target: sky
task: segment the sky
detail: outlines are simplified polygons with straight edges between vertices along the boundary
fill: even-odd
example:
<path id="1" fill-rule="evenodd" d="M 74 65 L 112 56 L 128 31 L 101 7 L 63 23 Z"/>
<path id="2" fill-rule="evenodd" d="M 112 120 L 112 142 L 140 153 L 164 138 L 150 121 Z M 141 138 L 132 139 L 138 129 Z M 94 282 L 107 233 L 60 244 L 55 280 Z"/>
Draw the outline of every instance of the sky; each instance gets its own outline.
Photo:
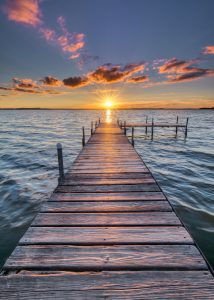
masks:
<path id="1" fill-rule="evenodd" d="M 39 108 L 68 109 L 85 108 L 96 109 L 109 107 L 116 108 L 189 108 L 214 107 L 214 0 L 77 0 L 0 0 L 0 108 Z"/>

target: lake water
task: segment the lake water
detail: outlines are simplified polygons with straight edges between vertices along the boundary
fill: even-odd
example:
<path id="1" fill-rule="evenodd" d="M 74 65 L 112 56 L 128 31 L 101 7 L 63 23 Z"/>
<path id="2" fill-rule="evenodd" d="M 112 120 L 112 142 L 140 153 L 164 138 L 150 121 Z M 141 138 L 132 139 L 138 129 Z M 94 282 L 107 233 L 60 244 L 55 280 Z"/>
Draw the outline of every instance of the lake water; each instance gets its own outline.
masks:
<path id="1" fill-rule="evenodd" d="M 81 149 L 81 128 L 85 125 L 87 136 L 89 136 L 91 120 L 95 121 L 99 116 L 105 121 L 120 119 L 135 122 L 144 122 L 146 114 L 151 121 L 152 116 L 155 121 L 175 123 L 177 115 L 182 123 L 186 123 L 186 117 L 189 117 L 188 139 L 184 140 L 184 134 L 180 128 L 177 139 L 175 139 L 175 129 L 155 129 L 153 142 L 150 138 L 150 132 L 145 138 L 145 129 L 135 130 L 136 137 L 135 142 L 136 149 L 152 172 L 183 222 L 187 227 L 209 261 L 214 267 L 214 122 L 214 110 L 135 110 L 103 111 L 87 110 L 67 111 L 32 110 L 27 111 L 19 110 L 0 111 L 0 265 L 2 265 L 28 227 L 32 219 L 39 210 L 42 202 L 46 201 L 57 184 L 58 173 L 56 151 L 56 143 L 60 142 L 63 144 L 65 167 L 69 167 Z"/>

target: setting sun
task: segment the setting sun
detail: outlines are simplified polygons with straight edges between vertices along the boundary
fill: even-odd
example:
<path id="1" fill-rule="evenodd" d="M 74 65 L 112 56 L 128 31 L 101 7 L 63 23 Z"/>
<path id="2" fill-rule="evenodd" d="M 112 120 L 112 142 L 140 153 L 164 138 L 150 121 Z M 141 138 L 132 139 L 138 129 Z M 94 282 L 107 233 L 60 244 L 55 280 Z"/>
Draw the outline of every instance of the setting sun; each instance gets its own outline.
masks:
<path id="1" fill-rule="evenodd" d="M 108 100 L 105 102 L 105 107 L 107 108 L 111 108 L 113 105 L 112 101 Z"/>

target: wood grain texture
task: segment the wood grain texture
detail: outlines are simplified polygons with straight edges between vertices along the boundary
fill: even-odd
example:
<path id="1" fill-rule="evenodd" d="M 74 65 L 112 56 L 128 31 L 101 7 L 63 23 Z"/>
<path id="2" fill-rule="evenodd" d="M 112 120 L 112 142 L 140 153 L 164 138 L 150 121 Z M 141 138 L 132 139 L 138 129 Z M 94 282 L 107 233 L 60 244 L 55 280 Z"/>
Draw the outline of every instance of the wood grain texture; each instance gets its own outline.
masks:
<path id="1" fill-rule="evenodd" d="M 60 244 L 83 245 L 106 245 L 113 244 L 117 245 L 122 244 L 193 244 L 193 240 L 185 229 L 181 226 L 164 226 L 160 227 L 156 226 L 149 227 L 143 226 L 130 227 L 125 227 L 30 227 L 22 238 L 19 243 L 20 245 L 29 244 Z"/>
<path id="2" fill-rule="evenodd" d="M 80 186 L 89 185 L 122 185 L 129 184 L 127 185 L 134 184 L 138 184 L 155 183 L 155 180 L 152 178 L 148 178 L 132 179 L 128 178 L 122 179 L 101 179 L 103 178 L 97 179 L 89 179 L 75 180 L 72 178 L 73 179 L 68 179 L 64 180 L 59 184 L 64 186 L 82 185 Z"/>
<path id="3" fill-rule="evenodd" d="M 55 245 L 54 247 L 51 245 L 47 246 L 20 246 L 15 249 L 10 258 L 6 261 L 5 269 L 14 269 L 18 270 L 22 269 L 45 270 L 68 270 L 72 271 L 77 270 L 81 271 L 92 270 L 162 270 L 207 270 L 207 267 L 203 259 L 195 246 L 191 245 L 132 245 L 102 246 L 73 246 Z"/>
<path id="4" fill-rule="evenodd" d="M 59 193 L 53 193 L 50 198 L 50 201 L 125 201 L 138 200 L 149 201 L 154 200 L 158 201 L 163 200 L 167 200 L 162 192 L 134 192 L 128 193 L 124 192 L 116 193 L 111 192 L 105 193 L 63 193 L 57 192 Z"/>
<path id="5" fill-rule="evenodd" d="M 130 213 L 126 212 L 124 213 L 39 213 L 33 222 L 31 226 L 125 226 L 154 225 L 168 225 L 175 226 L 181 224 L 179 220 L 173 212 L 134 212 Z"/>
<path id="6" fill-rule="evenodd" d="M 132 212 L 159 211 L 172 211 L 171 207 L 167 201 L 125 201 L 127 202 L 121 201 L 100 201 L 96 202 L 94 201 L 88 202 L 83 201 L 77 202 L 73 201 L 63 202 L 65 201 L 54 202 L 48 201 L 42 205 L 41 212 L 129 212 L 134 211 Z"/>
<path id="7" fill-rule="evenodd" d="M 40 274 L 29 272 L 24 272 L 19 275 L 12 275 L 1 277 L 0 282 L 1 287 L 0 299 L 19 300 L 27 300 L 31 299 L 36 300 L 46 299 L 53 300 L 68 300 L 72 299 L 89 300 L 132 300 L 188 300 L 192 299 L 203 300 L 213 300 L 214 291 L 213 278 L 209 272 L 205 271 L 138 271 L 134 272 L 104 271 L 102 272 L 85 272 L 81 273 L 69 272 L 61 272 L 50 274 Z"/>
<path id="8" fill-rule="evenodd" d="M 93 192 L 93 193 L 112 192 L 129 192 L 136 191 L 140 192 L 149 191 L 160 191 L 160 189 L 158 185 L 152 181 L 151 183 L 139 184 L 125 184 L 110 185 L 106 184 L 94 185 L 81 185 L 67 186 L 63 186 L 59 185 L 56 189 L 57 190 L 54 191 L 63 193 L 76 192 L 84 192 L 88 193 Z"/>

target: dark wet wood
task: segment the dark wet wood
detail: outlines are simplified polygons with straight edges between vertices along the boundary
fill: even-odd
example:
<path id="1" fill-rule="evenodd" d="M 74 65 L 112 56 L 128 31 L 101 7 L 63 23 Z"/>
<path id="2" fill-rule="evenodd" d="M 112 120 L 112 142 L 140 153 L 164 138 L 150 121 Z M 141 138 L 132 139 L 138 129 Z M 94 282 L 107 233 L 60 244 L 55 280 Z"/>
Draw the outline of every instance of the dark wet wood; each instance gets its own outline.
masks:
<path id="1" fill-rule="evenodd" d="M 145 164 L 133 148 L 126 137 L 116 125 L 103 123 L 97 128 L 96 132 L 90 139 L 50 198 L 42 207 L 40 212 L 34 220 L 3 268 L 4 276 L 0 276 L 0 299 L 58 299 L 101 299 L 105 300 L 154 299 L 213 299 L 214 294 L 213 279 L 204 260 L 191 237 L 178 219 L 168 201 Z"/>

